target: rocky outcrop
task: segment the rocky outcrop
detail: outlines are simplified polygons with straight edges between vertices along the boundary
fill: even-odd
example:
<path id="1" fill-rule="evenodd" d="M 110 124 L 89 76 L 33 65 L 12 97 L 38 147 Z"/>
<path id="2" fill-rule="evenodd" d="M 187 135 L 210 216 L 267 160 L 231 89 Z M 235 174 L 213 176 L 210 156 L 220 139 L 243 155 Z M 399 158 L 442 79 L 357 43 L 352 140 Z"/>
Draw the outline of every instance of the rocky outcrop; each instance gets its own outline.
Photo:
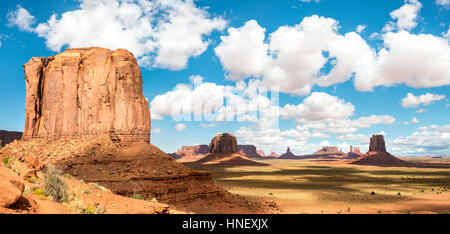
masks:
<path id="1" fill-rule="evenodd" d="M 200 159 L 209 153 L 210 149 L 208 145 L 197 145 L 193 146 L 184 146 L 175 153 L 168 154 L 175 159 L 180 161 L 181 162 L 191 162 L 196 161 Z M 263 159 L 263 155 L 260 154 L 254 145 L 238 145 L 237 148 L 238 153 L 239 153 L 248 157 L 248 158 Z"/>
<path id="2" fill-rule="evenodd" d="M 14 172 L 7 168 L 2 166 L 0 166 L 0 207 L 7 208 L 11 206 L 17 202 L 21 197 L 24 189 L 24 184 L 21 180 Z"/>
<path id="3" fill-rule="evenodd" d="M 338 147 L 334 146 L 326 146 L 314 153 L 315 154 L 330 154 L 339 153 L 340 151 Z"/>
<path id="4" fill-rule="evenodd" d="M 184 146 L 175 153 L 168 154 L 173 158 L 184 162 L 189 162 L 196 161 L 203 157 L 205 155 L 209 153 L 209 146 L 207 145 L 198 145 L 194 146 Z"/>
<path id="5" fill-rule="evenodd" d="M 289 146 L 287 149 L 287 152 L 279 157 L 277 158 L 280 159 L 299 159 L 299 157 L 298 157 L 291 152 Z"/>
<path id="6" fill-rule="evenodd" d="M 256 146 L 252 145 L 238 145 L 237 149 L 239 153 L 240 153 L 248 157 L 249 158 L 262 159 L 263 157 L 258 152 Z"/>
<path id="7" fill-rule="evenodd" d="M 26 86 L 25 126 L 22 140 L 28 140 L 34 138 L 40 138 L 54 140 L 66 138 L 73 139 L 90 139 L 103 135 L 108 135 L 112 140 L 125 144 L 138 141 L 150 142 L 150 114 L 148 103 L 143 94 L 141 73 L 134 56 L 126 50 L 120 49 L 113 51 L 102 48 L 82 48 L 80 49 L 68 49 L 64 52 L 52 57 L 45 58 L 41 57 L 34 57 L 24 65 Z"/>
<path id="8" fill-rule="evenodd" d="M 14 141 L 15 140 L 20 140 L 22 136 L 22 132 L 9 131 L 1 130 L 0 131 L 0 146 L 4 146 Z"/>
<path id="9" fill-rule="evenodd" d="M 362 165 L 376 166 L 391 167 L 398 167 L 411 166 L 414 164 L 401 160 L 387 152 L 383 135 L 373 135 L 370 139 L 370 143 L 369 152 L 368 152 L 357 159 L 351 162 L 351 164 Z"/>
<path id="10" fill-rule="evenodd" d="M 370 138 L 370 142 L 369 151 L 372 152 L 387 152 L 386 149 L 384 138 L 384 136 L 382 135 L 374 135 Z"/>
<path id="11" fill-rule="evenodd" d="M 218 135 L 213 138 L 209 146 L 210 149 L 209 152 L 210 153 L 228 154 L 237 153 L 237 140 L 235 136 L 231 134 L 227 133 L 223 133 Z"/>
<path id="12" fill-rule="evenodd" d="M 228 133 L 224 133 L 218 135 L 213 138 L 209 146 L 210 149 L 208 154 L 204 157 L 199 160 L 194 162 L 196 164 L 221 165 L 219 166 L 262 166 L 267 164 L 264 164 L 253 161 L 246 156 L 238 152 L 237 141 L 236 137 L 233 135 Z"/>

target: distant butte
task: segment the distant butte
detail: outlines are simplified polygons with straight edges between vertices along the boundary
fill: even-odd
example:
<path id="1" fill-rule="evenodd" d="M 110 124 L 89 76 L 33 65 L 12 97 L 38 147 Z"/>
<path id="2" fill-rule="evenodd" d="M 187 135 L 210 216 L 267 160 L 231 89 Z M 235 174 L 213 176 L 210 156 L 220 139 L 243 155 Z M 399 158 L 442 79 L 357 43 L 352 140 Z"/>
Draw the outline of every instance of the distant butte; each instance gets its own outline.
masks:
<path id="1" fill-rule="evenodd" d="M 394 156 L 387 152 L 385 144 L 384 135 L 373 135 L 370 139 L 370 143 L 369 152 L 368 152 L 352 162 L 350 164 L 363 165 L 375 166 L 394 167 L 413 166 L 413 164 L 402 160 Z"/>

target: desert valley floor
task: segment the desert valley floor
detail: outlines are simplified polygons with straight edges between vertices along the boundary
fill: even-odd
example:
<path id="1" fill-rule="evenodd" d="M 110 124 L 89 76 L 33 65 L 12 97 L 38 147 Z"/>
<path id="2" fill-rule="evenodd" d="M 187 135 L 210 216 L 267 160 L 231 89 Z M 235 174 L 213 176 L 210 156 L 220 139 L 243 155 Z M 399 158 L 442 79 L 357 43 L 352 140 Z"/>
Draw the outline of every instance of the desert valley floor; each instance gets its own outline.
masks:
<path id="1" fill-rule="evenodd" d="M 418 214 L 430 213 L 445 214 L 450 212 L 450 172 L 448 168 L 380 167 L 352 165 L 346 164 L 345 160 L 336 159 L 316 160 L 260 160 L 268 166 L 229 167 L 228 168 L 203 165 L 188 165 L 197 170 L 205 170 L 213 172 L 213 179 L 221 186 L 230 192 L 254 199 L 272 200 L 280 207 L 281 213 L 296 214 L 307 213 L 322 214 L 359 214 L 363 213 L 380 214 L 394 213 L 399 214 Z M 405 157 L 404 160 L 424 161 L 431 160 L 426 158 L 410 159 Z M 443 163 L 442 159 L 433 159 L 433 163 Z"/>

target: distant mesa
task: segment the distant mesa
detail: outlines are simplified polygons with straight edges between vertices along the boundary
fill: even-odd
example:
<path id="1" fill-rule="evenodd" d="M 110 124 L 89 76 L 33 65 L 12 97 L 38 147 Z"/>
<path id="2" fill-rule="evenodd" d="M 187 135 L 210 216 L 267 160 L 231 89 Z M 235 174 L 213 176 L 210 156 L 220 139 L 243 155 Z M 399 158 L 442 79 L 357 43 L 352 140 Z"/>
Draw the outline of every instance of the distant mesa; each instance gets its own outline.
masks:
<path id="1" fill-rule="evenodd" d="M 340 147 L 334 146 L 326 146 L 314 153 L 315 154 L 340 154 L 343 152 L 338 148 Z"/>
<path id="2" fill-rule="evenodd" d="M 264 157 L 263 158 L 264 152 L 263 154 L 259 154 L 262 152 L 258 152 L 256 146 L 252 145 L 238 145 L 237 150 L 238 148 L 238 152 L 244 155 L 249 158 L 258 159 L 263 159 Z"/>
<path id="3" fill-rule="evenodd" d="M 292 153 L 289 147 L 287 148 L 287 152 L 279 157 L 277 158 L 280 159 L 300 159 L 300 158 Z"/>
<path id="4" fill-rule="evenodd" d="M 231 166 L 261 166 L 266 164 L 259 163 L 252 160 L 242 154 L 238 152 L 237 141 L 236 137 L 233 135 L 228 133 L 224 133 L 218 135 L 213 138 L 209 146 L 209 153 L 205 156 L 199 160 L 193 163 L 200 164 L 210 165 Z"/>
<path id="5" fill-rule="evenodd" d="M 22 136 L 22 132 L 9 131 L 1 130 L 0 131 L 0 146 L 2 146 L 2 147 L 16 140 L 20 140 Z"/>
<path id="6" fill-rule="evenodd" d="M 373 135 L 370 139 L 369 153 L 368 152 L 352 162 L 350 164 L 363 165 L 375 166 L 394 167 L 413 166 L 413 164 L 402 160 L 394 156 L 387 152 L 385 144 L 384 135 Z"/>
<path id="7" fill-rule="evenodd" d="M 175 153 L 168 154 L 172 157 L 180 162 L 192 162 L 197 161 L 204 157 L 206 154 L 210 153 L 210 149 L 209 145 L 196 145 L 194 146 L 184 146 Z M 249 158 L 256 159 L 265 159 L 263 151 L 258 151 L 254 145 L 237 145 L 237 152 Z"/>

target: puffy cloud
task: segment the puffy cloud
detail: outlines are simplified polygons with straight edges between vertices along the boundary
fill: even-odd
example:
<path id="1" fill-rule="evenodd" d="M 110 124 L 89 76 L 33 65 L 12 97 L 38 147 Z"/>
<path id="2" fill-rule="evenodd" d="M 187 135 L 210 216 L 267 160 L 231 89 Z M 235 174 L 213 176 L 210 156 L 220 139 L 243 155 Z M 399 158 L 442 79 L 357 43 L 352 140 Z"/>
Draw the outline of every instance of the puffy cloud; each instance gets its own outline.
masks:
<path id="1" fill-rule="evenodd" d="M 367 26 L 365 25 L 358 25 L 356 29 L 356 32 L 360 33 L 365 30 Z"/>
<path id="2" fill-rule="evenodd" d="M 237 29 L 232 27 L 228 29 L 228 36 L 221 36 L 222 43 L 217 47 L 215 48 L 215 52 L 221 60 L 224 67 L 230 72 L 229 77 L 233 80 L 238 80 L 243 78 L 259 76 L 269 64 L 271 62 L 268 54 L 268 45 L 264 43 L 265 37 L 265 29 L 259 26 L 255 20 L 250 20 L 242 27 Z"/>
<path id="3" fill-rule="evenodd" d="M 211 18 L 206 10 L 196 7 L 193 0 L 158 0 L 154 1 L 142 0 L 131 1 L 127 0 L 82 0 L 78 9 L 66 12 L 59 16 L 54 14 L 45 23 L 41 23 L 35 28 L 30 28 L 30 23 L 35 18 L 29 15 L 28 20 L 21 24 L 15 23 L 27 31 L 33 31 L 46 40 L 47 47 L 54 51 L 60 51 L 63 46 L 78 47 L 100 46 L 111 49 L 124 48 L 129 50 L 138 57 L 140 64 L 149 67 L 157 67 L 177 70 L 185 68 L 189 58 L 198 56 L 206 50 L 209 42 L 205 37 L 215 30 L 223 30 L 227 23 L 221 18 Z M 20 7 L 14 14 L 27 11 Z"/>
<path id="4" fill-rule="evenodd" d="M 390 149 L 394 152 L 392 153 L 403 154 L 418 155 L 426 153 L 435 154 L 450 154 L 450 125 L 440 126 L 434 125 L 429 126 L 425 126 L 420 128 L 410 136 L 403 137 L 403 136 L 394 139 L 389 143 Z"/>
<path id="5" fill-rule="evenodd" d="M 338 32 L 338 22 L 334 19 L 316 16 L 304 17 L 300 24 L 293 26 L 282 26 L 268 36 L 267 41 L 264 35 L 265 29 L 260 26 L 253 20 L 247 22 L 242 28 L 228 28 L 228 35 L 221 36 L 222 42 L 214 49 L 229 77 L 233 80 L 242 80 L 252 76 L 261 79 L 261 84 L 270 87 L 278 86 L 281 92 L 294 94 L 307 95 L 314 85 L 327 86 L 345 82 L 353 77 L 356 89 L 360 91 L 372 91 L 375 86 L 392 86 L 396 84 L 405 84 L 410 87 L 419 88 L 437 87 L 450 84 L 450 47 L 447 39 L 429 34 L 412 34 L 403 30 L 379 35 L 383 43 L 382 48 L 377 51 L 371 48 L 363 38 L 356 32 L 350 32 L 343 35 Z"/>
<path id="6" fill-rule="evenodd" d="M 196 76 L 191 77 L 191 84 L 178 84 L 173 90 L 155 97 L 151 102 L 151 108 L 152 118 L 156 116 L 159 120 L 165 116 L 172 116 L 172 118 L 183 118 L 190 121 L 193 115 L 195 121 L 225 121 L 234 120 L 250 122 L 258 121 L 270 125 L 273 118 L 278 118 L 278 106 L 273 105 L 273 100 L 269 99 L 267 90 L 261 89 L 258 82 L 249 81 L 248 86 L 244 83 L 238 83 L 234 86 L 225 86 L 207 82 L 201 83 L 203 78 Z"/>
<path id="7" fill-rule="evenodd" d="M 299 123 L 337 119 L 347 118 L 353 115 L 355 108 L 351 103 L 345 103 L 345 101 L 329 94 L 321 92 L 314 92 L 308 97 L 302 103 L 298 105 L 293 105 L 287 104 L 282 110 L 281 116 L 285 118 L 292 119 L 294 118 Z"/>
<path id="8" fill-rule="evenodd" d="M 16 26 L 22 31 L 32 32 L 33 30 L 32 26 L 36 21 L 35 22 L 35 17 L 33 16 L 25 9 L 20 5 L 17 5 L 17 9 L 15 11 L 11 11 L 7 14 L 7 18 L 8 22 L 7 26 L 12 27 L 12 26 Z"/>
<path id="9" fill-rule="evenodd" d="M 437 0 L 434 2 L 438 5 L 442 6 L 446 8 L 450 7 L 450 0 Z"/>
<path id="10" fill-rule="evenodd" d="M 354 67 L 360 68 L 369 66 L 372 62 L 374 53 L 364 40 L 356 33 L 352 32 L 344 35 L 338 33 L 338 22 L 333 19 L 314 15 L 303 19 L 301 23 L 292 27 L 288 26 L 281 27 L 269 36 L 269 40 L 265 42 L 264 29 L 258 25 L 256 21 L 249 21 L 242 27 L 237 29 L 233 28 L 228 29 L 229 34 L 222 37 L 222 42 L 215 50 L 224 68 L 232 79 L 244 79 L 248 77 L 255 77 L 262 78 L 262 84 L 268 86 L 278 86 L 282 92 L 307 95 L 315 83 L 322 85 L 329 85 L 346 81 L 355 71 Z M 329 74 L 323 74 L 320 70 L 330 62 L 334 67 Z M 364 69 L 356 69 L 363 75 Z"/>
<path id="11" fill-rule="evenodd" d="M 405 31 L 401 31 L 396 33 L 390 32 L 384 35 L 383 34 L 384 46 L 379 52 L 375 63 L 367 67 L 367 71 L 366 76 L 355 76 L 355 87 L 361 91 L 371 91 L 374 87 L 382 85 L 385 86 L 392 86 L 396 84 L 405 84 L 408 86 L 416 88 L 424 88 L 437 87 L 450 84 L 450 47 L 446 39 L 428 34 L 421 34 L 415 35 Z"/>
<path id="12" fill-rule="evenodd" d="M 444 95 L 439 95 L 427 93 L 424 95 L 416 96 L 411 93 L 408 93 L 406 97 L 402 99 L 401 103 L 402 107 L 407 108 L 417 108 L 421 105 L 427 106 L 431 104 L 435 101 L 437 101 L 445 99 L 447 97 Z"/>
<path id="13" fill-rule="evenodd" d="M 391 17 L 397 22 L 390 21 L 383 29 L 383 31 L 392 31 L 396 29 L 401 30 L 410 30 L 416 27 L 418 23 L 417 22 L 418 15 L 421 8 L 422 8 L 422 4 L 417 0 L 405 0 L 405 4 L 400 8 L 390 13 Z"/>
<path id="14" fill-rule="evenodd" d="M 411 121 L 405 121 L 404 124 L 414 124 L 419 123 L 419 120 L 415 117 L 413 117 Z"/>
<path id="15" fill-rule="evenodd" d="M 186 129 L 186 125 L 181 123 L 176 125 L 175 124 L 175 129 L 178 131 L 182 131 Z"/>
<path id="16" fill-rule="evenodd" d="M 152 131 L 155 133 L 161 133 L 162 132 L 161 129 L 157 128 L 152 128 Z"/>

